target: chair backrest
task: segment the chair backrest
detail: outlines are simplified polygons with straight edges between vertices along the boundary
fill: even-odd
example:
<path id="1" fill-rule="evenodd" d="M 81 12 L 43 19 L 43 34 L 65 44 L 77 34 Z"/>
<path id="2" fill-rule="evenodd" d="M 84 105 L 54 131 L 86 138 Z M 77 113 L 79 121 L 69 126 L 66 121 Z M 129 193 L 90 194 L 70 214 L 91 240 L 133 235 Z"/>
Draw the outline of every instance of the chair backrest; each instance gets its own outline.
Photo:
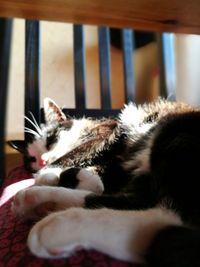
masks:
<path id="1" fill-rule="evenodd" d="M 84 116 L 82 115 L 93 117 L 116 116 L 120 110 L 112 109 L 111 92 L 111 74 L 110 51 L 110 32 L 108 27 L 99 27 L 98 30 L 100 82 L 101 98 L 101 109 L 88 109 L 86 106 L 86 96 L 85 67 L 86 69 L 85 56 L 84 27 L 83 25 L 73 25 L 74 60 L 75 99 L 75 109 L 64 109 L 64 112 L 73 116 Z M 25 20 L 25 103 L 24 112 L 27 117 L 31 112 L 39 123 L 44 120 L 43 112 L 41 112 L 40 103 L 40 21 Z M 0 82 L 0 93 L 3 97 L 0 97 L 1 105 L 0 123 L 3 125 L 0 128 L 0 155 L 1 159 L 0 164 L 0 168 L 4 170 L 4 156 L 5 124 L 6 92 L 9 58 L 9 48 L 11 40 L 11 21 L 7 20 L 3 20 L 0 23 L 0 35 L 2 35 L 2 46 L 0 46 L 0 70 L 4 70 L 0 73 L 1 77 Z M 135 91 L 134 68 L 133 60 L 134 50 L 134 31 L 131 29 L 121 29 L 122 48 L 124 77 L 124 89 L 125 103 L 131 101 L 135 102 Z M 169 37 L 166 35 L 164 40 L 162 34 L 159 35 L 161 73 L 161 88 L 165 88 L 161 92 L 162 96 L 168 96 L 168 91 L 165 74 L 170 64 L 166 65 L 166 57 L 164 52 L 166 48 L 172 52 L 173 50 L 169 43 Z M 28 120 L 25 120 L 25 127 L 31 128 L 33 127 Z M 25 138 L 28 138 L 28 134 L 25 134 Z"/>
<path id="2" fill-rule="evenodd" d="M 99 27 L 98 30 L 99 55 L 100 83 L 101 109 L 88 109 L 86 106 L 86 82 L 85 67 L 86 69 L 85 56 L 84 27 L 83 25 L 73 25 L 73 32 L 74 56 L 74 69 L 75 91 L 75 109 L 64 109 L 69 115 L 78 116 L 84 116 L 82 115 L 99 117 L 104 116 L 114 116 L 120 111 L 118 110 L 112 109 L 111 94 L 111 74 L 110 51 L 110 32 L 108 27 Z M 28 116 L 29 112 L 32 112 L 38 122 L 43 121 L 43 115 L 40 111 L 39 94 L 40 96 L 40 59 L 39 61 L 40 53 L 39 41 L 40 37 L 39 30 L 40 26 L 38 21 L 32 21 L 26 20 L 26 40 L 25 63 L 26 61 L 25 70 L 25 115 Z M 131 29 L 121 29 L 122 46 L 123 54 L 124 86 L 125 104 L 131 101 L 135 102 L 135 92 L 134 69 L 133 59 L 134 49 L 134 31 Z M 160 49 L 161 63 L 161 79 L 164 90 L 160 91 L 162 96 L 168 96 L 168 90 L 166 86 L 166 79 L 165 74 L 166 70 L 163 49 Z M 161 35 L 159 44 L 163 47 L 169 47 L 167 38 L 164 43 Z M 26 119 L 25 126 L 32 127 Z M 169 51 L 172 52 L 173 48 Z"/>
<path id="3" fill-rule="evenodd" d="M 99 109 L 87 109 L 86 104 L 86 85 L 85 78 L 86 80 L 85 70 L 86 66 L 85 59 L 84 26 L 83 25 L 73 25 L 73 32 L 74 56 L 74 69 L 75 91 L 75 109 L 69 109 L 65 110 L 69 115 L 80 116 L 84 115 L 89 116 L 102 116 L 117 115 L 118 110 L 112 110 L 111 95 L 111 81 L 110 46 L 110 35 L 108 27 L 102 27 L 98 28 L 99 56 L 100 71 L 99 76 L 100 74 L 101 108 Z M 33 113 L 37 121 L 40 121 L 40 109 L 39 96 L 40 92 L 39 88 L 40 80 L 39 70 L 40 70 L 39 62 L 40 62 L 39 58 L 40 54 L 39 41 L 40 36 L 39 31 L 39 21 L 26 21 L 26 48 L 25 55 L 26 61 L 25 70 L 26 68 L 25 77 L 25 115 L 28 115 L 30 111 Z M 123 58 L 124 74 L 125 102 L 134 101 L 135 99 L 133 63 L 132 59 L 133 47 L 133 31 L 129 29 L 122 29 L 123 51 Z M 31 127 L 28 121 L 25 121 L 27 127 Z M 67 87 L 66 92 L 67 94 Z"/>

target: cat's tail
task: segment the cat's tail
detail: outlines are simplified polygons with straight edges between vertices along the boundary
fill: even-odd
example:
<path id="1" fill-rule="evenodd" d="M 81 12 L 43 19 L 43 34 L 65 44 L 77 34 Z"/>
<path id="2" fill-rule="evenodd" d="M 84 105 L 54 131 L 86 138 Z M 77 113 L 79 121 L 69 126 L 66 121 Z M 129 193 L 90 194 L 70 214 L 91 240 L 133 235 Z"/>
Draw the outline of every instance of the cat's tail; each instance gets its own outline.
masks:
<path id="1" fill-rule="evenodd" d="M 195 267 L 200 266 L 200 231 L 180 226 L 171 226 L 164 229 L 157 233 L 151 244 L 149 248 L 146 256 L 146 260 L 148 263 L 148 267 Z"/>

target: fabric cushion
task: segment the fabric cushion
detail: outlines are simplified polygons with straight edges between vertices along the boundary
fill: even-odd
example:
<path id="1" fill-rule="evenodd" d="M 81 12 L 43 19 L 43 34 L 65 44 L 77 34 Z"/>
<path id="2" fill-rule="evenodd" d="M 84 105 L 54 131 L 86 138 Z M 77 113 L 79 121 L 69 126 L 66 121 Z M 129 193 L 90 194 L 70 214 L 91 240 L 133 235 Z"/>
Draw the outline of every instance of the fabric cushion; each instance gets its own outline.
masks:
<path id="1" fill-rule="evenodd" d="M 19 190 L 23 188 L 27 187 L 33 184 L 33 179 L 31 179 L 31 173 L 25 171 L 23 167 L 18 167 L 12 170 L 8 176 L 5 180 L 4 185 L 1 191 L 0 208 L 0 267 L 28 266 L 29 267 L 46 267 L 44 266 L 53 267 L 72 266 L 77 267 L 81 266 L 92 267 L 130 267 L 128 266 L 136 267 L 140 266 L 137 264 L 133 264 L 124 262 L 117 260 L 98 252 L 94 251 L 87 251 L 83 250 L 79 251 L 68 259 L 52 260 L 47 260 L 38 258 L 32 255 L 29 251 L 26 244 L 28 233 L 31 227 L 32 223 L 28 222 L 22 222 L 12 214 L 10 207 L 11 207 L 12 196 Z"/>

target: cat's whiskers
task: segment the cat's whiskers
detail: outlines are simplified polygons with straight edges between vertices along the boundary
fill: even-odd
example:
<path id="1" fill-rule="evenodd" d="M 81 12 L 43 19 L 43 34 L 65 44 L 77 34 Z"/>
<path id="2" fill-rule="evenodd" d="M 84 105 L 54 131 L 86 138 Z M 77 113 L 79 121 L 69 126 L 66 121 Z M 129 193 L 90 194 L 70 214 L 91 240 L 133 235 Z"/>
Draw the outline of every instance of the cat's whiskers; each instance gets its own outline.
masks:
<path id="1" fill-rule="evenodd" d="M 38 132 L 34 131 L 34 130 L 27 127 L 24 128 L 25 132 L 32 134 L 37 137 L 40 138 L 41 136 Z"/>
<path id="2" fill-rule="evenodd" d="M 42 136 L 42 132 L 39 126 L 34 117 L 32 113 L 30 112 L 31 115 L 33 119 L 33 122 L 31 119 L 24 115 L 24 118 L 31 123 L 34 127 L 36 131 L 35 131 L 32 129 L 26 127 L 26 128 L 35 132 L 36 133 L 38 134 L 36 135 Z"/>
<path id="3" fill-rule="evenodd" d="M 41 135 L 42 135 L 42 133 L 41 129 L 34 116 L 32 112 L 29 112 L 32 118 L 36 128 L 37 132 Z"/>

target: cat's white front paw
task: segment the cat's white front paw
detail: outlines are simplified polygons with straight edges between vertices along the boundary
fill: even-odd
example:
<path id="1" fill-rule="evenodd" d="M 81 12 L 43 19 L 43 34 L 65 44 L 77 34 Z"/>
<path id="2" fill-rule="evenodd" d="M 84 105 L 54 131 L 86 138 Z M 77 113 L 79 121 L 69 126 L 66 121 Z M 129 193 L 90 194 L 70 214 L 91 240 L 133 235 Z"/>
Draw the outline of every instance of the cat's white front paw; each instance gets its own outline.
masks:
<path id="1" fill-rule="evenodd" d="M 35 174 L 35 184 L 38 185 L 45 185 L 54 186 L 58 185 L 60 174 L 62 171 L 62 169 L 58 167 L 53 167 L 55 168 L 50 167 L 50 168 L 47 167 L 42 169 Z"/>
<path id="2" fill-rule="evenodd" d="M 19 191 L 14 198 L 12 205 L 12 211 L 18 216 L 25 219 L 29 218 L 30 219 L 41 217 L 53 211 L 57 211 L 72 207 L 83 207 L 85 202 L 85 197 L 92 192 L 84 190 L 76 190 L 65 188 L 60 187 L 44 186 L 33 186 L 33 187 Z"/>
<path id="3" fill-rule="evenodd" d="M 85 210 L 80 208 L 73 208 L 66 211 L 58 212 L 52 214 L 46 217 L 35 225 L 30 232 L 28 238 L 28 245 L 31 252 L 35 255 L 39 257 L 52 258 L 68 257 L 69 256 L 78 249 L 83 248 L 89 248 L 89 245 L 85 239 L 84 241 L 84 229 L 81 228 L 82 222 L 84 220 Z"/>
<path id="4" fill-rule="evenodd" d="M 33 187 L 22 190 L 17 193 L 14 198 L 11 209 L 15 214 L 23 219 L 34 219 L 45 215 L 56 208 L 56 203 L 50 198 L 48 193 L 47 192 L 48 189 L 44 190 L 45 187 L 35 186 L 33 186 Z"/>

